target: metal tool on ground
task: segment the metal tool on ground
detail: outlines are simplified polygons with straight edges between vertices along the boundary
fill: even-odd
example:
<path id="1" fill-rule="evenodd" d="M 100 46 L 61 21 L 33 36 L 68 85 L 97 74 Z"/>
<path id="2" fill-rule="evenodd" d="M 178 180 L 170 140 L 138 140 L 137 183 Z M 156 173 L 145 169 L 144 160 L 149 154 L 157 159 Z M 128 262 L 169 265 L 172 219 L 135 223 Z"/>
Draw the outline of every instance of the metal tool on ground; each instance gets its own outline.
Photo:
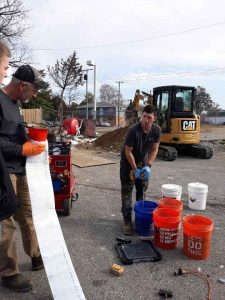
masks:
<path id="1" fill-rule="evenodd" d="M 169 299 L 167 298 L 172 298 L 173 296 L 173 295 L 172 291 L 168 290 L 160 289 L 159 294 L 159 296 L 163 297 L 164 300 Z"/>
<path id="2" fill-rule="evenodd" d="M 146 199 L 146 191 L 144 191 L 143 194 L 142 204 L 142 208 L 144 208 L 144 204 Z"/>

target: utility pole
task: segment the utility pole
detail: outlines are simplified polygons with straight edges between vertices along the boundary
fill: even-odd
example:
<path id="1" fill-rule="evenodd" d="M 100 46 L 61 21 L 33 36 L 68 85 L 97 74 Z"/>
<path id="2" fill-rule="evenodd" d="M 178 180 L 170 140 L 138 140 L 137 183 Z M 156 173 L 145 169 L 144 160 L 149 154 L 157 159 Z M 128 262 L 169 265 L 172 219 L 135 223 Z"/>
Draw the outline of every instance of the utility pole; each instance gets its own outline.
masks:
<path id="1" fill-rule="evenodd" d="M 88 71 L 92 70 L 94 69 L 84 69 L 86 70 L 82 70 L 86 72 L 86 74 L 84 74 L 84 79 L 86 82 L 86 119 L 88 119 Z"/>
<path id="2" fill-rule="evenodd" d="M 97 116 L 96 107 L 96 63 L 90 60 L 88 60 L 87 63 L 88 66 L 93 66 L 94 68 L 94 109 L 93 114 L 93 118 L 95 121 Z"/>
<path id="3" fill-rule="evenodd" d="M 118 101 L 118 125 L 119 127 L 120 119 L 120 84 L 124 83 L 124 81 L 120 81 L 116 82 L 119 86 Z"/>

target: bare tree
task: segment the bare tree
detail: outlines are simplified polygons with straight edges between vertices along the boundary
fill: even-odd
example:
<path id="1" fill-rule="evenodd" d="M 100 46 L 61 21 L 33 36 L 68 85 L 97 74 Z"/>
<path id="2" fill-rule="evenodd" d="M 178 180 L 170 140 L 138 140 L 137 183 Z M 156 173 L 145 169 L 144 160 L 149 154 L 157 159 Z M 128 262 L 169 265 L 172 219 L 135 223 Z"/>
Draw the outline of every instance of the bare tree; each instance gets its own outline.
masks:
<path id="1" fill-rule="evenodd" d="M 75 89 L 80 85 L 84 85 L 82 66 L 78 63 L 78 59 L 76 56 L 76 51 L 73 51 L 75 52 L 66 59 L 67 60 L 61 59 L 62 60 L 57 60 L 56 64 L 52 67 L 48 66 L 47 68 L 50 76 L 58 87 L 60 88 L 60 95 L 62 99 L 64 95 L 64 93 L 67 89 L 69 91 Z"/>
<path id="2" fill-rule="evenodd" d="M 21 38 L 24 33 L 27 29 L 27 27 L 24 23 L 25 18 L 26 20 L 27 15 L 27 11 L 20 0 L 1 0 L 0 3 L 0 38 L 2 38 L 6 39 L 10 42 L 11 42 L 16 39 Z"/>
<path id="3" fill-rule="evenodd" d="M 100 95 L 99 97 L 102 102 L 106 102 L 114 104 L 117 99 L 118 95 L 117 97 L 117 90 L 112 86 L 108 84 L 105 84 L 100 87 Z"/>
<path id="4" fill-rule="evenodd" d="M 10 44 L 12 52 L 12 57 L 11 65 L 18 66 L 22 61 L 26 61 L 31 59 L 30 51 L 21 41 L 22 37 L 25 32 L 29 27 L 25 22 L 27 18 L 28 11 L 20 0 L 0 0 L 0 39 L 4 39 Z"/>
<path id="5" fill-rule="evenodd" d="M 75 50 L 72 55 L 69 56 L 66 60 L 62 59 L 61 60 L 57 60 L 56 64 L 52 67 L 48 66 L 47 68 L 50 76 L 58 87 L 59 87 L 60 91 L 60 96 L 63 101 L 64 94 L 66 90 L 69 94 L 76 89 L 79 85 L 83 85 L 84 84 L 82 67 L 78 62 L 77 54 Z M 60 105 L 59 110 L 60 121 L 62 121 L 63 115 L 63 110 L 62 112 L 63 107 L 64 106 Z"/>
<path id="6" fill-rule="evenodd" d="M 216 104 L 208 110 L 207 115 L 208 116 L 215 116 L 222 110 L 218 104 Z"/>
<path id="7" fill-rule="evenodd" d="M 118 106 L 119 103 L 121 107 L 122 106 L 124 105 L 124 101 L 123 97 L 116 88 L 108 84 L 105 84 L 100 87 L 100 97 L 99 95 L 100 101 L 110 103 L 116 105 L 114 106 Z"/>
<path id="8" fill-rule="evenodd" d="M 13 67 L 17 67 L 24 63 L 28 64 L 32 64 L 33 62 L 33 56 L 30 49 L 25 45 L 17 43 L 13 44 L 11 47 L 12 51 L 12 55 L 13 59 L 10 61 L 10 65 Z"/>

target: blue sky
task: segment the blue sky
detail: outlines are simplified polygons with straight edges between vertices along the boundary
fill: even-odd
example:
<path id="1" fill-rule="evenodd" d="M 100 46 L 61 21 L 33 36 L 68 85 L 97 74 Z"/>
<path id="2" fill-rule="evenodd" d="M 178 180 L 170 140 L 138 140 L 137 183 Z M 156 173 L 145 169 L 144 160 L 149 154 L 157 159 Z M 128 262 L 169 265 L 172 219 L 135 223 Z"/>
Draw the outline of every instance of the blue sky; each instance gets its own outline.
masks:
<path id="1" fill-rule="evenodd" d="M 225 29 L 225 2 L 221 0 L 181 0 L 122 0 L 105 1 L 99 0 L 66 0 L 62 1 L 56 0 L 43 1 L 23 0 L 24 6 L 30 10 L 27 22 L 32 26 L 25 37 L 26 42 L 33 51 L 34 66 L 45 69 L 47 65 L 54 65 L 57 59 L 65 58 L 76 50 L 81 64 L 86 68 L 86 60 L 92 60 L 96 63 L 97 75 L 97 95 L 101 84 L 110 84 L 118 88 L 117 81 L 125 81 L 121 86 L 121 92 L 125 99 L 132 99 L 136 89 L 148 91 L 157 86 L 173 84 L 181 85 L 204 86 L 215 102 L 225 109 L 225 41 L 224 37 Z M 93 72 L 89 72 L 89 89 L 93 93 Z M 81 99 L 85 92 L 85 87 L 78 90 Z M 57 92 L 57 88 L 52 85 L 53 90 Z"/>

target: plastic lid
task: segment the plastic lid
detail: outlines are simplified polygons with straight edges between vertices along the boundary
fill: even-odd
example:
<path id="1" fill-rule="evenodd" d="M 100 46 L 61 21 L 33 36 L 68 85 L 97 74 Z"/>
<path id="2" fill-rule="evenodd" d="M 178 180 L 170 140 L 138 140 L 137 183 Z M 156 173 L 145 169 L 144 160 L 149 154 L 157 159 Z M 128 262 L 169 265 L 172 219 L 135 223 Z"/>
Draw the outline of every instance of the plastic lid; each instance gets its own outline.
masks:
<path id="1" fill-rule="evenodd" d="M 163 184 L 161 188 L 165 190 L 171 190 L 169 191 L 174 190 L 182 191 L 182 186 L 174 184 Z"/>
<path id="2" fill-rule="evenodd" d="M 189 183 L 188 185 L 188 189 L 193 189 L 193 188 L 197 190 L 201 190 L 208 191 L 208 185 L 202 183 L 196 182 L 194 183 Z"/>

